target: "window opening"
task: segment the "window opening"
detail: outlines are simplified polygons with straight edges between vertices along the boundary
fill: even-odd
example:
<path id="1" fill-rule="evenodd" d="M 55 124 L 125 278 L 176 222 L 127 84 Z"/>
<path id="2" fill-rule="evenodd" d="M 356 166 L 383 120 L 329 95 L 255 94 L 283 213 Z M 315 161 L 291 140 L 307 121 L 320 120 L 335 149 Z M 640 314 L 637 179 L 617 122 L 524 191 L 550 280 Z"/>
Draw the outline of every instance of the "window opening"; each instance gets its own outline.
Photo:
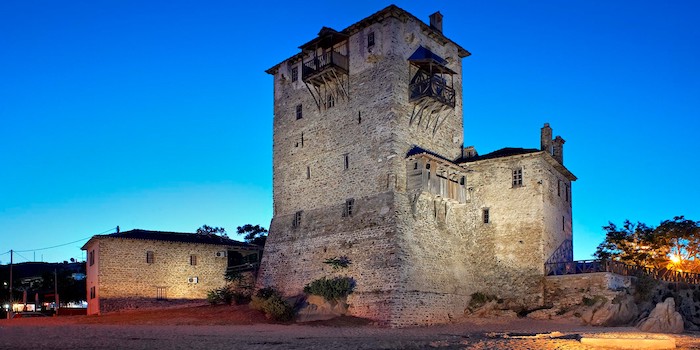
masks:
<path id="1" fill-rule="evenodd" d="M 486 224 L 490 223 L 490 213 L 489 208 L 484 208 L 482 214 L 483 223 L 487 223 Z"/>
<path id="2" fill-rule="evenodd" d="M 328 94 L 327 99 L 327 103 L 326 108 L 331 108 L 335 106 L 335 99 L 333 95 L 332 94 Z"/>
<path id="3" fill-rule="evenodd" d="M 349 168 L 349 154 L 344 154 L 344 170 L 350 169 Z"/>
<path id="4" fill-rule="evenodd" d="M 195 255 L 190 255 L 190 265 L 192 266 L 196 266 L 197 264 L 197 256 Z"/>
<path id="5" fill-rule="evenodd" d="M 149 264 L 153 264 L 154 262 L 154 252 L 152 251 L 147 251 L 146 254 L 146 262 Z"/>
<path id="6" fill-rule="evenodd" d="M 89 265 L 91 266 L 95 265 L 94 264 L 95 259 L 94 258 L 95 250 L 91 250 L 89 254 Z"/>
<path id="7" fill-rule="evenodd" d="M 367 37 L 367 47 L 370 48 L 374 46 L 375 44 L 375 34 L 374 32 L 370 32 Z"/>
<path id="8" fill-rule="evenodd" d="M 361 124 L 362 119 L 361 115 L 361 113 L 359 110 L 358 113 L 358 124 Z"/>
<path id="9" fill-rule="evenodd" d="M 94 299 L 96 296 L 96 290 L 94 286 L 90 288 L 90 299 Z"/>
<path id="10" fill-rule="evenodd" d="M 167 300 L 166 293 L 166 287 L 156 287 L 156 299 L 159 300 Z"/>
<path id="11" fill-rule="evenodd" d="M 298 81 L 298 66 L 294 66 L 293 68 L 292 66 L 291 74 L 292 82 L 294 82 Z"/>
<path id="12" fill-rule="evenodd" d="M 302 104 L 298 104 L 297 106 L 296 104 L 296 118 L 297 120 L 302 119 L 303 115 L 302 114 Z"/>
<path id="13" fill-rule="evenodd" d="M 310 179 L 310 168 L 308 165 L 306 168 L 306 178 L 309 179 Z"/>
<path id="14" fill-rule="evenodd" d="M 522 186 L 523 182 L 522 168 L 517 169 L 513 170 L 512 181 L 512 185 L 513 187 L 517 187 Z"/>
<path id="15" fill-rule="evenodd" d="M 354 207 L 354 199 L 352 198 L 346 200 L 343 213 L 343 217 L 350 217 L 353 215 Z"/>
<path id="16" fill-rule="evenodd" d="M 557 195 L 560 196 L 561 196 L 560 191 L 561 193 L 561 180 L 558 180 Z"/>
<path id="17" fill-rule="evenodd" d="M 301 223 L 302 211 L 297 211 L 294 216 L 293 224 L 293 228 L 297 228 L 300 227 Z"/>

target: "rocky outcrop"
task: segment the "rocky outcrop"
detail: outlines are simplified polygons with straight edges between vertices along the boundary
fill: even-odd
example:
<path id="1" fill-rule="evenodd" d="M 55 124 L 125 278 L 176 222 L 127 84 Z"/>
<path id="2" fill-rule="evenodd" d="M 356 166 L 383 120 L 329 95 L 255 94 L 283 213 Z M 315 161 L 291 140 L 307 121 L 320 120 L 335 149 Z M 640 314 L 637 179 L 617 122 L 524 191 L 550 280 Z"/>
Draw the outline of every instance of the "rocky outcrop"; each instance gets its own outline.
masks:
<path id="1" fill-rule="evenodd" d="M 618 326 L 627 325 L 637 317 L 639 312 L 638 308 L 632 296 L 627 294 L 617 297 L 611 302 L 604 300 L 599 301 L 591 307 L 585 310 L 580 318 L 587 324 L 597 326 Z"/>
<path id="2" fill-rule="evenodd" d="M 684 321 L 682 315 L 675 310 L 675 302 L 673 298 L 667 298 L 664 302 L 658 303 L 648 316 L 640 321 L 637 326 L 641 331 L 659 333 L 682 333 L 684 329 Z"/>

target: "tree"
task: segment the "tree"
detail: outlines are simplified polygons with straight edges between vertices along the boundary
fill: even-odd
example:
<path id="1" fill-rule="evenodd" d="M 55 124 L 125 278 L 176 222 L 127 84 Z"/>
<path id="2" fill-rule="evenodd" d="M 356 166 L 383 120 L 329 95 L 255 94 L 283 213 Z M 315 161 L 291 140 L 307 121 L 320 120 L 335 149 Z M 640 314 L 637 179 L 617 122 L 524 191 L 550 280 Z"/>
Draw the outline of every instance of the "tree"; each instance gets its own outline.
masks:
<path id="1" fill-rule="evenodd" d="M 220 235 L 220 236 L 228 238 L 228 236 L 226 230 L 222 227 L 213 227 L 206 225 L 204 225 L 197 229 L 196 234 L 203 235 Z"/>
<path id="2" fill-rule="evenodd" d="M 700 222 L 685 219 L 683 216 L 677 216 L 670 220 L 665 220 L 657 227 L 652 227 L 640 222 L 634 223 L 626 220 L 621 228 L 611 222 L 602 228 L 606 231 L 606 239 L 598 246 L 594 257 L 605 260 L 611 259 L 633 265 L 657 268 L 665 268 L 693 272 L 700 272 L 700 253 L 698 245 L 700 244 Z"/>
<path id="3" fill-rule="evenodd" d="M 247 224 L 245 225 L 237 227 L 237 234 L 241 235 L 245 235 L 244 238 L 245 242 L 256 245 L 260 246 L 264 246 L 266 241 L 268 230 L 258 225 L 252 226 L 254 225 Z"/>

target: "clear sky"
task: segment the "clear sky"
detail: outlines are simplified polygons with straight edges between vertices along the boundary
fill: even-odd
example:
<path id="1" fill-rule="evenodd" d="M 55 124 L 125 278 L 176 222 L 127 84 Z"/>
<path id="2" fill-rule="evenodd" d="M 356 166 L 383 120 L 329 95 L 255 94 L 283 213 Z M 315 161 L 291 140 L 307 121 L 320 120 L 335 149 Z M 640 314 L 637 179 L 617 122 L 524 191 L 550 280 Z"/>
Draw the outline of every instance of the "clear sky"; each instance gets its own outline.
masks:
<path id="1" fill-rule="evenodd" d="M 93 234 L 112 232 L 113 227 L 192 232 L 203 224 L 225 227 L 230 233 L 245 223 L 268 225 L 272 215 L 272 78 L 263 71 L 298 52 L 298 46 L 315 37 L 322 25 L 341 30 L 391 3 L 375 1 L 334 1 L 309 3 L 288 1 L 63 1 L 5 0 L 0 3 L 0 254 L 12 249 L 21 251 L 15 261 L 82 259 L 79 247 Z M 700 221 L 700 167 L 697 154 L 700 149 L 700 27 L 697 23 L 700 5 L 697 1 L 482 0 L 478 1 L 396 1 L 396 5 L 425 20 L 438 9 L 444 16 L 444 34 L 474 54 L 463 60 L 465 145 L 475 145 L 481 155 L 505 147 L 539 148 L 539 128 L 547 121 L 565 140 L 565 164 L 579 179 L 573 186 L 575 259 L 588 259 L 604 236 L 601 227 L 610 220 L 618 223 L 627 218 L 655 225 L 678 214 Z M 3 254 L 0 262 L 9 263 L 9 254 Z M 59 248 L 35 250 L 72 242 Z"/>

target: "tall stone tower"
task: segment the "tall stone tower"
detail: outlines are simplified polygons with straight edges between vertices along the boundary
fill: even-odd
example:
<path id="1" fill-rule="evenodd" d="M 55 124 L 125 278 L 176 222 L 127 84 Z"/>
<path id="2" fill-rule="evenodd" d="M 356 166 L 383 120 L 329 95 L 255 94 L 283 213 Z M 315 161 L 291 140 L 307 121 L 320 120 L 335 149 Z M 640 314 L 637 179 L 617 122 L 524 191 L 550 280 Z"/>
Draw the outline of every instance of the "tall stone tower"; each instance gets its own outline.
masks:
<path id="1" fill-rule="evenodd" d="M 463 312 L 472 293 L 479 291 L 521 301 L 526 297 L 541 303 L 541 280 L 545 261 L 555 255 L 567 258 L 571 240 L 571 201 L 552 204 L 544 192 L 555 177 L 567 185 L 576 178 L 552 157 L 553 147 L 564 142 L 549 138 L 550 149 L 505 149 L 480 157 L 473 147 L 463 148 L 461 60 L 471 54 L 442 34 L 442 14 L 432 14 L 429 25 L 393 4 L 339 32 L 324 26 L 316 38 L 300 46 L 301 52 L 266 71 L 274 77 L 274 131 L 273 164 L 274 213 L 260 271 L 259 285 L 276 287 L 289 295 L 299 294 L 307 283 L 324 276 L 347 275 L 356 279 L 356 289 L 349 299 L 351 313 L 396 326 L 445 322 Z M 328 258 L 347 256 L 353 264 L 339 272 L 323 263 Z M 554 221 L 559 229 L 549 228 Z"/>

